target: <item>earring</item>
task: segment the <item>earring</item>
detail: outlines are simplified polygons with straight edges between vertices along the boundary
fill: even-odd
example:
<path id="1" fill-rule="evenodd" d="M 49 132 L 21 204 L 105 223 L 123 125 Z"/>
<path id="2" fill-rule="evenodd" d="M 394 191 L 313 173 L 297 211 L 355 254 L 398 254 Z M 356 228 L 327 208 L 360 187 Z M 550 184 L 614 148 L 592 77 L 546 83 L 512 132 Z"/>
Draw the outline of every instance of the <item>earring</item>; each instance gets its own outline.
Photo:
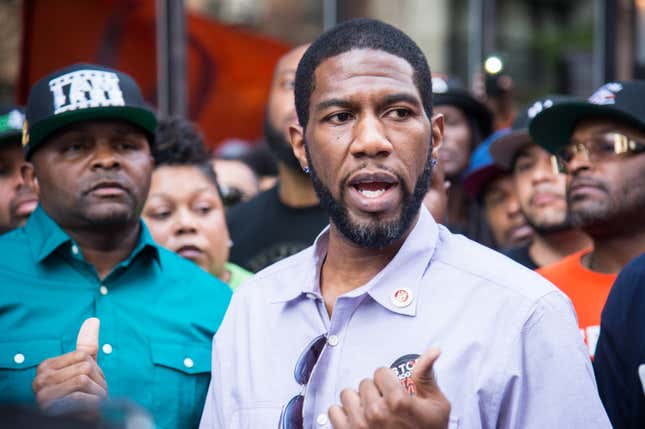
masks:
<path id="1" fill-rule="evenodd" d="M 227 244 L 227 245 L 229 248 L 233 247 L 234 243 L 232 240 L 229 240 Z"/>
<path id="2" fill-rule="evenodd" d="M 433 158 L 431 161 L 431 167 L 434 168 L 437 164 L 437 160 Z"/>
<path id="3" fill-rule="evenodd" d="M 304 166 L 306 167 L 303 167 L 303 170 L 305 174 L 310 174 L 310 168 L 308 166 Z"/>

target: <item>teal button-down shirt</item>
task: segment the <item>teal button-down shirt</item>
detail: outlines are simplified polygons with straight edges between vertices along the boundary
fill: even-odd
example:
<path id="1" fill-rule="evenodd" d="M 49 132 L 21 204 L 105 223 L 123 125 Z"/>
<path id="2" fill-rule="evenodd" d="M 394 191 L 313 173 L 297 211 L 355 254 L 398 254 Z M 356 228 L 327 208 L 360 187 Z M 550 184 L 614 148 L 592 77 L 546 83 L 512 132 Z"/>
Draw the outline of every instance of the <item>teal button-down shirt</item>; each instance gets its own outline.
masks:
<path id="1" fill-rule="evenodd" d="M 45 359 L 73 351 L 78 330 L 87 317 L 98 317 L 101 321 L 97 362 L 104 372 L 110 398 L 127 398 L 141 405 L 151 413 L 158 427 L 172 429 L 197 427 L 210 378 L 211 340 L 223 317 L 231 296 L 229 287 L 187 260 L 157 245 L 142 222 L 139 240 L 130 256 L 113 269 L 107 277 L 100 280 L 93 266 L 85 261 L 81 249 L 39 206 L 24 227 L 0 236 L 0 401 L 35 402 L 31 386 L 38 365 Z"/>

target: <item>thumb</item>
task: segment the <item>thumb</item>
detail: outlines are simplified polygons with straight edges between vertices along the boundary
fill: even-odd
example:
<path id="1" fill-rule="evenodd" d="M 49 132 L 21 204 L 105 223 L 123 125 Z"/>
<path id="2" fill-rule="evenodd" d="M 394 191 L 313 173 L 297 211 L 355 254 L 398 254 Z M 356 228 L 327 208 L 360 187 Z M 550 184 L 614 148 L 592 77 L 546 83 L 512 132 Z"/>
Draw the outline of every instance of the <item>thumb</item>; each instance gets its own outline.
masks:
<path id="1" fill-rule="evenodd" d="M 79 331 L 77 339 L 76 348 L 77 351 L 83 351 L 95 357 L 97 356 L 98 350 L 100 320 L 97 318 L 88 318 L 83 323 Z"/>
<path id="2" fill-rule="evenodd" d="M 417 395 L 424 398 L 435 395 L 440 392 L 433 368 L 434 363 L 438 358 L 441 352 L 437 347 L 430 347 L 416 362 L 412 371 L 412 380 L 415 386 Z"/>

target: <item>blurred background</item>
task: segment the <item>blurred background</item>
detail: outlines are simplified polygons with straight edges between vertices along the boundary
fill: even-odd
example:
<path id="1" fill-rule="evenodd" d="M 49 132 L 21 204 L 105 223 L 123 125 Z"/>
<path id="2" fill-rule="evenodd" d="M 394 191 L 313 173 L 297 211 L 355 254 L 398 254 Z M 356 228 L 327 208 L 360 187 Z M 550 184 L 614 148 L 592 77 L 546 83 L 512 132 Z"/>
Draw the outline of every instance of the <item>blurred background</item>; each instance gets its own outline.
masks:
<path id="1" fill-rule="evenodd" d="M 585 96 L 602 83 L 609 80 L 645 77 L 645 0 L 216 0 L 0 0 L 0 101 L 24 103 L 30 86 L 49 72 L 74 62 L 94 62 L 118 68 L 134 76 L 141 85 L 148 101 L 164 115 L 172 113 L 186 116 L 200 124 L 212 149 L 228 141 L 255 142 L 262 134 L 262 120 L 273 67 L 277 58 L 292 46 L 310 41 L 326 29 L 341 21 L 357 17 L 374 17 L 388 22 L 407 32 L 424 50 L 433 71 L 456 77 L 495 108 L 504 110 L 509 122 L 517 106 L 545 93 L 569 93 Z"/>

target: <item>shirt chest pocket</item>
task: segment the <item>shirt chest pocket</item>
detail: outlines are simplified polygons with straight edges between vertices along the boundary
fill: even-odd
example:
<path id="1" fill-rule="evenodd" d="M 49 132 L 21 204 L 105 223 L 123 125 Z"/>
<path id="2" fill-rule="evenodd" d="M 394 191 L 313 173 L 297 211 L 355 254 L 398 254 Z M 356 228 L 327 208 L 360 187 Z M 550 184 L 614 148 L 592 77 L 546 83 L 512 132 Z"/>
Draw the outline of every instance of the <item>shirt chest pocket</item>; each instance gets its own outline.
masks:
<path id="1" fill-rule="evenodd" d="M 183 427 L 198 427 L 210 379 L 211 361 L 211 352 L 210 343 L 198 343 L 176 344 L 150 341 L 152 363 L 154 367 L 151 411 L 155 417 L 156 423 L 160 428 Z M 164 421 L 164 416 L 168 416 L 168 420 Z"/>
<path id="2" fill-rule="evenodd" d="M 0 342 L 0 402 L 35 402 L 31 385 L 36 374 L 37 367 L 41 362 L 49 358 L 58 356 L 63 354 L 62 344 L 60 340 L 27 340 L 29 341 Z"/>

